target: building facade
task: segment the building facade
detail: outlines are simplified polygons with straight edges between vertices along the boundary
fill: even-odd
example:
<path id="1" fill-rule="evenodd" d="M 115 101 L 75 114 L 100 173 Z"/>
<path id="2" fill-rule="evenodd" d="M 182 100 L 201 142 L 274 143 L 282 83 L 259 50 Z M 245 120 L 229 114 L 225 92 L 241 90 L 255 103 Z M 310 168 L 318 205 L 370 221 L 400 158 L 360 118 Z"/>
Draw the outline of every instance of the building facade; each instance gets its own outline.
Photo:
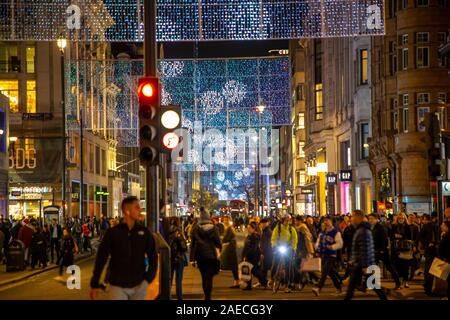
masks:
<path id="1" fill-rule="evenodd" d="M 303 41 L 299 44 L 304 47 L 305 69 L 305 135 L 303 152 L 298 150 L 304 157 L 305 172 L 304 185 L 299 189 L 306 197 L 306 214 L 346 214 L 355 209 L 360 209 L 370 213 L 372 198 L 372 185 L 370 168 L 368 164 L 368 139 L 370 135 L 370 126 L 371 108 L 369 55 L 370 49 L 370 38 L 366 37 L 321 39 Z"/>
<path id="2" fill-rule="evenodd" d="M 444 43 L 450 27 L 450 2 L 443 0 L 389 0 L 386 6 L 386 36 L 372 38 L 371 66 L 372 72 L 372 137 L 370 141 L 370 165 L 374 182 L 374 193 L 378 210 L 392 212 L 404 211 L 408 212 L 429 213 L 436 208 L 436 185 L 429 173 L 430 158 L 428 152 L 431 146 L 427 138 L 425 122 L 427 113 L 436 113 L 439 118 L 441 130 L 449 130 L 448 109 L 444 106 L 448 101 L 450 82 L 448 75 L 448 60 L 439 57 L 439 46 Z"/>
<path id="3" fill-rule="evenodd" d="M 6 218 L 8 215 L 8 188 L 9 180 L 8 182 L 9 160 L 8 152 L 9 136 L 9 126 L 8 122 L 9 108 L 9 101 L 7 97 L 1 94 L 0 95 L 0 217 Z"/>

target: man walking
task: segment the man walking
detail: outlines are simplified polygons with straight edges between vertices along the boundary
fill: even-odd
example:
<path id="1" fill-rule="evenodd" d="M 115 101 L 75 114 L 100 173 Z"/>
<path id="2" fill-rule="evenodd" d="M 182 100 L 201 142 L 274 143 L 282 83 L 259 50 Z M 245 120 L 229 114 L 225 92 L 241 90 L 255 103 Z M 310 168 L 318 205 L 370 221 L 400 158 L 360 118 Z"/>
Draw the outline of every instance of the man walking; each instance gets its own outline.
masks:
<path id="1" fill-rule="evenodd" d="M 331 279 L 336 289 L 336 294 L 340 294 L 342 291 L 342 285 L 336 268 L 337 256 L 337 251 L 343 247 L 343 242 L 341 234 L 333 225 L 331 217 L 327 216 L 324 220 L 324 225 L 325 229 L 321 232 L 317 240 L 316 246 L 322 260 L 322 272 L 320 280 L 317 287 L 313 289 L 313 293 L 317 296 L 319 296 L 328 275 Z"/>
<path id="2" fill-rule="evenodd" d="M 52 223 L 50 226 L 50 243 L 51 259 L 51 263 L 55 262 L 54 261 L 54 250 L 56 250 L 57 257 L 56 261 L 60 261 L 60 242 L 62 238 L 62 229 L 60 225 L 58 224 L 56 219 L 52 219 Z"/>
<path id="3" fill-rule="evenodd" d="M 395 290 L 399 290 L 401 287 L 399 276 L 392 263 L 391 258 L 388 247 L 389 247 L 389 239 L 386 228 L 380 223 L 378 214 L 373 213 L 369 215 L 369 222 L 372 226 L 372 235 L 374 244 L 375 254 L 375 262 L 378 264 L 381 260 L 384 266 L 391 274 L 394 280 L 396 285 Z"/>
<path id="4" fill-rule="evenodd" d="M 270 226 L 269 220 L 267 218 L 263 218 L 260 222 L 260 226 L 262 233 L 260 242 L 260 246 L 262 255 L 261 257 L 262 261 L 262 273 L 267 277 L 267 272 L 271 269 L 272 265 L 273 257 L 273 251 L 271 242 L 272 234 L 272 230 Z"/>
<path id="5" fill-rule="evenodd" d="M 352 216 L 352 224 L 356 226 L 356 230 L 353 239 L 351 258 L 350 263 L 351 271 L 350 280 L 345 300 L 351 300 L 355 290 L 361 283 L 364 276 L 368 274 L 368 267 L 375 265 L 375 253 L 373 241 L 370 224 L 368 222 L 364 222 L 364 213 L 360 210 L 354 210 Z M 382 289 L 374 287 L 374 290 L 381 300 L 387 300 L 386 295 Z"/>
<path id="6" fill-rule="evenodd" d="M 145 300 L 148 285 L 154 278 L 156 274 L 158 264 L 156 246 L 153 236 L 148 229 L 137 223 L 141 215 L 139 201 L 136 197 L 127 197 L 122 202 L 121 208 L 123 215 L 123 220 L 117 225 L 111 228 L 107 229 L 98 249 L 93 275 L 90 283 L 91 289 L 90 296 L 94 301 L 98 295 L 98 290 L 101 286 L 99 282 L 104 267 L 109 257 L 110 257 L 108 281 L 110 285 L 110 298 L 113 300 Z M 145 262 L 146 256 L 149 264 L 147 272 Z"/>

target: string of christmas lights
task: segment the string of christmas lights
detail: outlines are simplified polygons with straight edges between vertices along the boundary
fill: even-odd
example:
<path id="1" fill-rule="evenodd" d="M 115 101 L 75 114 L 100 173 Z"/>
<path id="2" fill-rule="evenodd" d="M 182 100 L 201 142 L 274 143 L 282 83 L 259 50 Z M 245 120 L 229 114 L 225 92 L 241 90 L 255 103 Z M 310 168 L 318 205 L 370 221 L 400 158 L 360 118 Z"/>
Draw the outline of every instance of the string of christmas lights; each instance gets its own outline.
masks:
<path id="1" fill-rule="evenodd" d="M 384 35 L 384 0 L 157 0 L 157 41 L 253 40 L 260 39 L 287 39 L 368 35 Z M 67 0 L 0 0 L 0 40 L 30 40 L 55 41 L 63 31 L 70 40 L 124 41 L 137 42 L 143 41 L 143 1 L 129 0 L 79 0 L 74 2 Z M 379 21 L 375 29 L 370 23 L 374 13 L 372 5 L 376 5 L 379 10 Z"/>

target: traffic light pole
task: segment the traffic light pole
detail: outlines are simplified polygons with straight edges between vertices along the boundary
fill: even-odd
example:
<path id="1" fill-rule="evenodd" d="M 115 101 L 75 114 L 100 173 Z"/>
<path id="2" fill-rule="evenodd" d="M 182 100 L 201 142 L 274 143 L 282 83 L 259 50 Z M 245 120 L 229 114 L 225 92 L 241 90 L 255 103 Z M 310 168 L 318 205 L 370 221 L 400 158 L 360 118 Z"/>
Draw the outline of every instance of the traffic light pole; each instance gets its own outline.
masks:
<path id="1" fill-rule="evenodd" d="M 156 0 L 144 0 L 144 60 L 145 76 L 157 76 L 157 70 L 156 66 L 157 60 L 156 25 Z M 147 224 L 151 231 L 158 232 L 159 218 L 159 198 L 158 181 L 159 179 L 158 174 L 159 170 L 157 165 L 148 165 L 146 169 L 146 212 Z"/>

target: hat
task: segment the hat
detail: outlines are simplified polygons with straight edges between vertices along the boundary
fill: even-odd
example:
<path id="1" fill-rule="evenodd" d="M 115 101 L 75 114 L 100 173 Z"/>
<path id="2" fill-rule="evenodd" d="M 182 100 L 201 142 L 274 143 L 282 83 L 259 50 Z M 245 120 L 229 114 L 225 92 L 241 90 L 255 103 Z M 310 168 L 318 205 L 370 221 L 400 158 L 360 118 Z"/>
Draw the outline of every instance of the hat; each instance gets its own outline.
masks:
<path id="1" fill-rule="evenodd" d="M 200 214 L 199 221 L 198 219 L 199 223 L 211 222 L 211 219 L 209 213 L 205 212 L 207 211 L 202 210 Z"/>

